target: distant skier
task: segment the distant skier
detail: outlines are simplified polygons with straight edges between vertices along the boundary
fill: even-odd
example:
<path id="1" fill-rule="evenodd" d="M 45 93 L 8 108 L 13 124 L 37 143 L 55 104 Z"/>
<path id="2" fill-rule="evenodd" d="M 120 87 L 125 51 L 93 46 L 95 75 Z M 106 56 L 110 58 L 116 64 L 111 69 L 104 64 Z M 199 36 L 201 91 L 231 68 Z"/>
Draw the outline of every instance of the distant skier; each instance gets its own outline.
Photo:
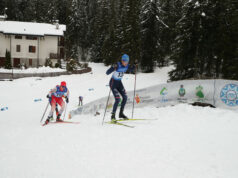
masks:
<path id="1" fill-rule="evenodd" d="M 59 87 L 59 85 L 58 85 L 49 92 L 49 97 L 51 97 L 51 109 L 48 117 L 46 121 L 45 120 L 45 124 L 48 124 L 50 120 L 53 116 L 53 112 L 54 112 L 56 108 L 56 104 L 60 105 L 61 107 L 61 108 L 57 116 L 56 122 L 62 122 L 62 119 L 61 121 L 60 117 L 63 112 L 65 107 L 65 103 L 62 98 L 63 97 L 65 97 L 65 100 L 68 104 L 69 100 L 69 92 L 67 87 L 66 86 L 66 82 L 64 81 L 62 81 Z"/>
<path id="2" fill-rule="evenodd" d="M 83 97 L 81 96 L 79 96 L 79 106 L 83 106 Z"/>
<path id="3" fill-rule="evenodd" d="M 135 65 L 132 65 L 132 67 L 129 63 L 129 56 L 126 54 L 125 53 L 122 57 L 120 62 L 118 62 L 110 67 L 106 72 L 107 75 L 112 74 L 110 73 L 114 72 L 110 81 L 109 84 L 115 99 L 115 102 L 113 106 L 113 112 L 112 110 L 111 120 L 112 122 L 116 122 L 116 118 L 115 116 L 118 105 L 120 101 L 120 95 L 118 94 L 121 94 L 122 98 L 121 106 L 119 114 L 119 118 L 124 118 L 122 119 L 126 120 L 129 118 L 122 112 L 124 112 L 124 108 L 127 101 L 127 95 L 124 87 L 121 80 L 122 80 L 123 76 L 126 71 L 133 72 L 135 69 Z"/>

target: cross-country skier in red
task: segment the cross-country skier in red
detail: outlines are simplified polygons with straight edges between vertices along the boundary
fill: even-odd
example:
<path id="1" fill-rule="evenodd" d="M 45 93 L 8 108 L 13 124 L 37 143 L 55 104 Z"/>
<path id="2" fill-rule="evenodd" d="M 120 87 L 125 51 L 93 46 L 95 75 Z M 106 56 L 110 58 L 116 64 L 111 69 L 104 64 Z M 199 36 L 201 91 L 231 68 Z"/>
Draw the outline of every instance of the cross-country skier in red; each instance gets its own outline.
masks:
<path id="1" fill-rule="evenodd" d="M 53 112 L 54 112 L 56 107 L 56 103 L 61 106 L 61 108 L 57 117 L 56 121 L 58 122 L 62 122 L 62 120 L 60 118 L 63 112 L 65 107 L 65 103 L 62 98 L 64 97 L 66 102 L 68 103 L 69 101 L 69 91 L 67 87 L 66 86 L 66 82 L 64 81 L 62 81 L 61 84 L 56 86 L 55 88 L 51 89 L 51 90 L 47 96 L 51 97 L 51 109 L 48 117 L 46 121 L 45 120 L 45 124 L 48 124 L 50 120 L 53 116 Z"/>

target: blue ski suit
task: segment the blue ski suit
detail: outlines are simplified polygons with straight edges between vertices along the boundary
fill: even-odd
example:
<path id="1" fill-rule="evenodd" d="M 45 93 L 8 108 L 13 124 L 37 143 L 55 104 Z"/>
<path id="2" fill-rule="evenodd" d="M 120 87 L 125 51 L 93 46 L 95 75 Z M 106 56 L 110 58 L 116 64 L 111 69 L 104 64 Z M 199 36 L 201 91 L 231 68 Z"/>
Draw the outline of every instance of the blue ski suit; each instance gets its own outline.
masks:
<path id="1" fill-rule="evenodd" d="M 113 110 L 112 113 L 116 113 L 117 108 L 120 101 L 120 95 L 118 94 L 121 94 L 122 98 L 121 107 L 120 112 L 124 112 L 123 111 L 127 101 L 127 95 L 124 87 L 121 80 L 122 80 L 124 73 L 128 71 L 128 72 L 132 72 L 135 70 L 135 66 L 133 65 L 132 67 L 129 63 L 127 66 L 123 66 L 121 62 L 117 62 L 117 63 L 111 66 L 106 72 L 107 75 L 112 74 L 110 73 L 114 72 L 110 81 L 109 84 L 115 99 L 115 102 L 113 106 Z"/>

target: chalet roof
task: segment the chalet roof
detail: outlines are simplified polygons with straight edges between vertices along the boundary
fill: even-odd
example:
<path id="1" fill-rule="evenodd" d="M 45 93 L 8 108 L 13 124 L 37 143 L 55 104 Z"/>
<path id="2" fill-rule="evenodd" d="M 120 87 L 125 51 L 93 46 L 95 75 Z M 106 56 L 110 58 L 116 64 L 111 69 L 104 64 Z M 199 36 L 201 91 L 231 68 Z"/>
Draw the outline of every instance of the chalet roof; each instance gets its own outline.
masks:
<path id="1" fill-rule="evenodd" d="M 59 23 L 59 27 L 57 30 L 56 25 L 44 23 L 25 22 L 13 21 L 0 21 L 0 33 L 9 34 L 27 35 L 38 36 L 62 36 L 64 35 L 64 31 L 66 31 L 66 25 L 60 25 Z"/>

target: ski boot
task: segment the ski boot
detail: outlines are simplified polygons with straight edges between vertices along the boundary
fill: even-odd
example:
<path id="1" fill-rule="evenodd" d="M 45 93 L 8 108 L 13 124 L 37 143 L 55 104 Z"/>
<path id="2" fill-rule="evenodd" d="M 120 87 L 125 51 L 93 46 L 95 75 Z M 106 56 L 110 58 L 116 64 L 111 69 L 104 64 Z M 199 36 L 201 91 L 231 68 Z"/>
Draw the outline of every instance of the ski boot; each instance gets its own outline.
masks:
<path id="1" fill-rule="evenodd" d="M 115 113 L 112 113 L 111 117 L 111 121 L 112 123 L 116 123 L 117 122 L 115 117 Z"/>
<path id="2" fill-rule="evenodd" d="M 44 125 L 47 125 L 50 121 L 51 120 L 54 118 L 49 116 L 48 117 L 46 120 Z"/>
<path id="3" fill-rule="evenodd" d="M 56 122 L 63 122 L 62 118 L 61 120 L 60 117 L 61 115 L 59 113 L 57 116 Z"/>
<path id="4" fill-rule="evenodd" d="M 122 118 L 124 120 L 128 120 L 128 117 L 125 115 L 124 115 L 123 111 L 120 111 L 119 116 L 119 118 Z"/>
<path id="5" fill-rule="evenodd" d="M 56 114 L 57 117 L 59 115 L 59 111 L 57 105 L 56 106 L 56 110 L 55 108 Z"/>

